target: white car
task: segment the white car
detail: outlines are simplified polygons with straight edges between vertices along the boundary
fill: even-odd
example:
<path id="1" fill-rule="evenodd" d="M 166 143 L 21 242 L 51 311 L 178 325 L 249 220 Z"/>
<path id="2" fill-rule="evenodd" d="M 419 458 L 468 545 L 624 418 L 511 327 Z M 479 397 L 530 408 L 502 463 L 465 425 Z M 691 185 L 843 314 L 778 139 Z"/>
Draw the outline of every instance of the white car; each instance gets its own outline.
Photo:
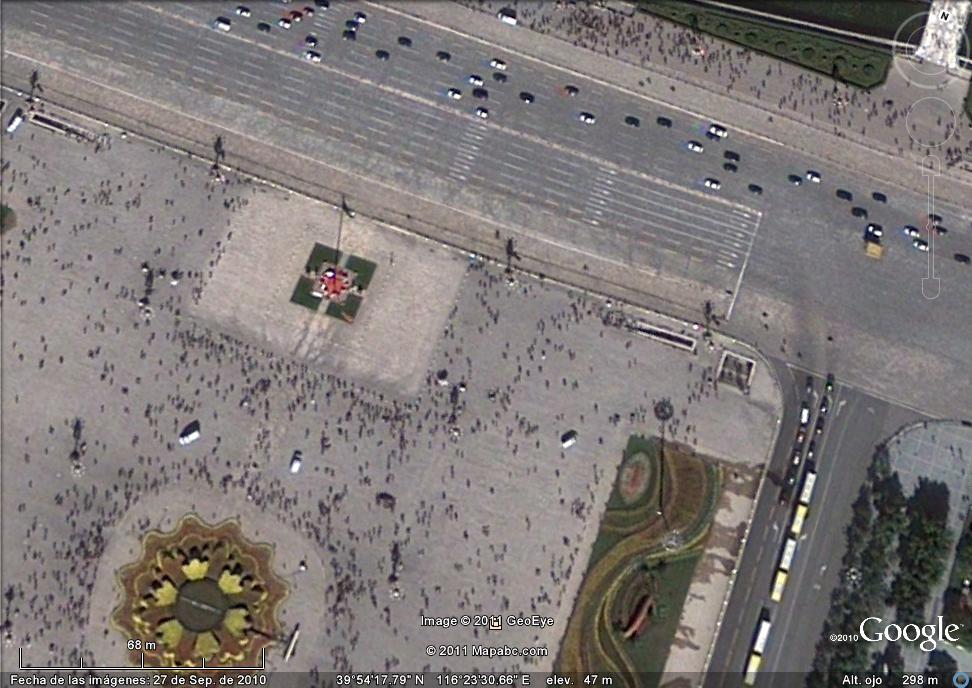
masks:
<path id="1" fill-rule="evenodd" d="M 321 55 L 319 52 L 311 50 L 306 50 L 303 56 L 305 60 L 315 63 L 321 63 Z"/>
<path id="2" fill-rule="evenodd" d="M 225 32 L 229 32 L 231 29 L 231 24 L 230 20 L 224 17 L 218 17 L 211 22 L 211 28 Z"/>
<path id="3" fill-rule="evenodd" d="M 912 225 L 904 225 L 903 232 L 909 237 L 915 239 L 920 238 L 921 234 L 920 230 L 916 227 Z"/>
<path id="4" fill-rule="evenodd" d="M 502 71 L 504 71 L 507 69 L 507 65 L 504 61 L 497 58 L 493 58 L 490 63 L 490 66 L 495 69 Z"/>
<path id="5" fill-rule="evenodd" d="M 913 247 L 918 250 L 922 252 L 929 252 L 929 246 L 927 241 L 920 239 L 913 239 Z"/>
<path id="6" fill-rule="evenodd" d="M 686 145 L 687 149 L 693 152 L 700 154 L 704 152 L 704 147 L 698 142 L 693 140 L 689 140 Z"/>
<path id="7" fill-rule="evenodd" d="M 482 119 L 488 119 L 489 115 L 489 110 L 484 107 L 478 107 L 475 112 L 477 116 Z"/>
<path id="8" fill-rule="evenodd" d="M 588 125 L 591 125 L 595 123 L 596 119 L 594 115 L 590 113 L 586 112 L 580 112 L 578 115 L 578 120 Z"/>
<path id="9" fill-rule="evenodd" d="M 292 25 L 290 19 L 283 17 L 278 20 L 277 24 L 281 28 L 289 30 Z"/>
<path id="10" fill-rule="evenodd" d="M 303 459 L 302 454 L 299 450 L 295 450 L 292 456 L 289 469 L 291 474 L 295 474 L 299 472 L 301 468 Z"/>
<path id="11" fill-rule="evenodd" d="M 468 75 L 467 81 L 472 85 L 477 87 L 482 86 L 484 82 L 481 76 L 474 74 Z"/>
<path id="12" fill-rule="evenodd" d="M 713 123 L 709 127 L 707 132 L 710 137 L 715 137 L 720 139 L 724 139 L 728 137 L 728 132 L 726 128 L 721 125 Z"/>
<path id="13" fill-rule="evenodd" d="M 812 170 L 808 170 L 805 175 L 807 180 L 816 183 L 821 183 L 821 177 L 819 173 Z"/>
<path id="14" fill-rule="evenodd" d="M 883 236 L 883 228 L 881 225 L 874 223 L 869 223 L 866 228 L 866 232 L 869 234 L 879 238 Z"/>
<path id="15" fill-rule="evenodd" d="M 455 100 L 459 100 L 462 98 L 462 94 L 461 90 L 455 88 L 451 88 L 447 90 L 446 95 L 451 99 Z"/>
<path id="16" fill-rule="evenodd" d="M 516 26 L 518 22 L 517 19 L 516 12 L 509 8 L 502 8 L 497 14 L 497 18 L 503 22 L 513 26 Z"/>
<path id="17" fill-rule="evenodd" d="M 705 178 L 704 183 L 705 187 L 714 190 L 719 190 L 721 187 L 721 182 L 714 178 Z"/>
<path id="18" fill-rule="evenodd" d="M 251 12 L 249 8 L 245 6 L 241 5 L 236 7 L 235 13 L 242 17 L 251 17 Z"/>
<path id="19" fill-rule="evenodd" d="M 198 440 L 201 435 L 201 427 L 198 420 L 194 420 L 187 425 L 180 433 L 178 440 L 181 446 L 186 446 Z"/>
<path id="20" fill-rule="evenodd" d="M 6 133 L 12 133 L 24 122 L 24 113 L 22 109 L 18 108 L 10 119 L 6 128 Z"/>

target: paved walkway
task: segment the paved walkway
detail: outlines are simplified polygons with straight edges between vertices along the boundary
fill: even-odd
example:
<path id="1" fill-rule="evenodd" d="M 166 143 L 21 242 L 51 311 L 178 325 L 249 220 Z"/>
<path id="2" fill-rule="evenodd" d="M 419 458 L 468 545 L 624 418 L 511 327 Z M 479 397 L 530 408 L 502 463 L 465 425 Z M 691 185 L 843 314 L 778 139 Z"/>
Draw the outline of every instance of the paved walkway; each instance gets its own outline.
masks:
<path id="1" fill-rule="evenodd" d="M 949 130 L 950 111 L 959 118 L 968 81 L 953 77 L 942 79 L 931 89 L 914 74 L 911 61 L 899 56 L 884 86 L 869 92 L 840 86 L 828 78 L 641 13 L 630 15 L 591 5 L 511 0 L 463 0 L 463 4 L 415 2 L 394 6 L 399 11 L 510 50 L 615 85 L 654 101 L 726 121 L 734 127 L 828 160 L 836 165 L 862 170 L 884 182 L 923 190 L 923 181 L 914 166 L 931 149 L 946 162 L 939 190 L 945 199 L 960 203 L 972 191 L 972 140 L 966 127 L 958 126 L 940 146 L 930 149 L 914 139 L 912 130 Z M 515 8 L 520 24 L 513 28 L 496 20 L 495 14 L 503 5 Z M 937 107 L 911 107 L 931 94 L 942 101 Z"/>
<path id="2" fill-rule="evenodd" d="M 959 69 L 958 60 L 965 28 L 972 5 L 968 0 L 934 0 L 931 5 L 928 21 L 919 47 L 916 52 L 916 57 L 934 64 L 943 66 L 952 71 Z"/>

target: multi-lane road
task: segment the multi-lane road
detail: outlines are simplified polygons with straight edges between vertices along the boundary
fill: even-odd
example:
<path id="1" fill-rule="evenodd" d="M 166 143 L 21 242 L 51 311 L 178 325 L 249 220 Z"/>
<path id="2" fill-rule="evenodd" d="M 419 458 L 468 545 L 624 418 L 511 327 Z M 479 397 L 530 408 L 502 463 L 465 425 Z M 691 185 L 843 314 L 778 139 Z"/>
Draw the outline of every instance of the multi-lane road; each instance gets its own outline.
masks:
<path id="1" fill-rule="evenodd" d="M 632 93 L 366 3 L 337 3 L 283 31 L 276 19 L 300 6 L 250 2 L 251 17 L 238 17 L 231 2 L 87 3 L 38 1 L 4 3 L 4 52 L 49 74 L 68 75 L 86 88 L 130 97 L 133 110 L 171 111 L 173 120 L 222 133 L 229 153 L 268 145 L 288 156 L 291 176 L 320 163 L 359 179 L 378 180 L 385 190 L 381 199 L 358 198 L 359 188 L 342 188 L 367 212 L 369 202 L 393 204 L 398 197 L 421 198 L 491 228 L 501 224 L 509 234 L 545 247 L 551 260 L 582 260 L 592 273 L 619 266 L 641 281 L 648 300 L 673 283 L 663 297 L 682 314 L 701 319 L 703 301 L 715 301 L 726 331 L 756 344 L 786 366 L 838 374 L 840 398 L 818 448 L 820 479 L 816 501 L 831 506 L 811 512 L 786 595 L 773 616 L 802 615 L 802 643 L 780 643 L 783 625 L 776 626 L 765 665 L 769 671 L 805 670 L 836 573 L 844 521 L 874 444 L 912 413 L 896 405 L 915 407 L 933 416 L 972 416 L 972 387 L 966 384 L 971 328 L 972 269 L 951 259 L 953 252 L 972 254 L 971 209 L 937 205 L 950 233 L 936 240 L 941 295 L 930 301 L 921 294 L 928 261 L 900 231 L 904 224 L 923 226 L 927 206 L 919 170 L 900 170 L 900 180 L 915 189 L 877 188 L 863 170 L 841 170 L 732 129 L 722 142 L 705 138 L 710 118 L 656 105 Z M 759 609 L 764 606 L 788 511 L 768 495 L 759 503 L 737 585 L 713 659 L 712 671 L 739 671 Z M 886 257 L 878 262 L 864 256 L 861 241 L 865 221 L 851 216 L 850 207 L 861 206 L 885 229 Z M 778 476 L 792 453 L 786 426 L 772 466 Z M 347 22 L 361 8 L 368 14 L 352 42 L 341 38 Z M 320 65 L 303 59 L 308 34 L 317 38 Z M 481 76 L 489 99 L 474 99 L 469 76 Z M 494 79 L 493 57 L 505 61 L 504 84 Z M 727 150 L 739 153 L 738 172 L 725 170 Z M 229 33 L 209 26 L 217 15 L 232 20 Z M 720 179 L 720 190 L 705 189 L 706 177 Z M 796 398 L 788 400 L 787 424 L 793 422 Z M 808 169 L 822 173 L 820 184 L 805 179 Z M 579 121 L 580 111 L 597 116 L 594 125 Z M 853 203 L 837 198 L 837 188 L 852 192 Z M 690 139 L 705 146 L 701 154 L 686 149 Z M 477 106 L 489 108 L 486 121 L 474 115 Z M 461 89 L 461 100 L 446 97 L 449 88 Z M 804 179 L 799 187 L 786 181 L 790 173 Z M 673 120 L 670 128 L 655 123 L 659 115 Z M 259 21 L 272 25 L 269 34 L 256 30 Z M 887 203 L 873 200 L 874 191 L 887 194 Z"/>
<path id="2" fill-rule="evenodd" d="M 838 382 L 831 394 L 824 391 L 824 379 L 815 378 L 810 396 L 805 391 L 805 372 L 776 360 L 777 373 L 786 390 L 784 419 L 766 482 L 751 525 L 749 538 L 738 568 L 735 584 L 704 684 L 708 688 L 723 688 L 740 685 L 760 615 L 766 613 L 773 624 L 756 685 L 770 687 L 802 684 L 802 673 L 809 671 L 830 603 L 829 591 L 837 584 L 845 543 L 845 527 L 850 519 L 852 505 L 877 446 L 904 425 L 926 418 L 862 393 Z M 788 538 L 802 482 L 808 466 L 807 451 L 810 440 L 816 441 L 812 462 L 817 478 L 807 518 L 797 538 L 798 544 L 781 602 L 772 603 L 771 592 L 784 541 Z M 794 453 L 801 406 L 805 402 L 812 411 L 807 426 L 808 436 L 801 449 L 801 473 L 792 498 L 780 501 L 782 482 Z M 815 437 L 814 428 L 819 416 L 821 397 L 826 394 L 829 405 L 822 434 Z"/>

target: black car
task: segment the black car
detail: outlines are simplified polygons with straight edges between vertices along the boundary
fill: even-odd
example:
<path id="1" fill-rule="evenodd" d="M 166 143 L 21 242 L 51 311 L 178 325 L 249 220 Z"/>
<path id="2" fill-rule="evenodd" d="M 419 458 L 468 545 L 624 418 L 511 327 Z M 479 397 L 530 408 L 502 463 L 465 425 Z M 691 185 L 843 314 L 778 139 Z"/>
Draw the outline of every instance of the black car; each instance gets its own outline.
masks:
<path id="1" fill-rule="evenodd" d="M 802 177 L 798 175 L 794 174 L 790 174 L 787 178 L 789 183 L 795 186 L 800 186 L 802 183 Z"/>
<path id="2" fill-rule="evenodd" d="M 851 211 L 854 217 L 863 218 L 868 218 L 868 212 L 864 207 L 854 206 Z"/>
<path id="3" fill-rule="evenodd" d="M 872 199 L 877 202 L 883 203 L 887 203 L 887 196 L 880 192 L 872 192 Z"/>
<path id="4" fill-rule="evenodd" d="M 819 435 L 823 432 L 825 423 L 824 417 L 820 416 L 815 424 L 815 428 L 814 433 Z"/>
<path id="5" fill-rule="evenodd" d="M 271 29 L 271 25 L 265 22 L 260 22 L 257 26 L 257 30 L 264 33 L 270 33 Z"/>
<path id="6" fill-rule="evenodd" d="M 412 47 L 412 41 L 409 37 L 405 36 L 401 36 L 397 39 L 399 45 L 403 47 Z"/>
<path id="7" fill-rule="evenodd" d="M 483 88 L 474 88 L 472 92 L 473 97 L 482 100 L 488 100 L 488 91 Z"/>
<path id="8" fill-rule="evenodd" d="M 307 35 L 304 42 L 306 46 L 312 48 L 317 47 L 318 43 L 318 39 L 312 35 Z"/>
<path id="9" fill-rule="evenodd" d="M 948 229 L 941 225 L 936 224 L 932 227 L 938 236 L 944 235 L 948 233 Z"/>
<path id="10" fill-rule="evenodd" d="M 825 390 L 829 393 L 833 391 L 835 382 L 835 377 L 833 373 L 828 373 L 825 383 Z"/>
<path id="11" fill-rule="evenodd" d="M 442 62 L 449 62 L 451 59 L 451 54 L 446 51 L 438 51 L 436 54 L 436 59 Z"/>
<path id="12" fill-rule="evenodd" d="M 727 171 L 733 173 L 737 173 L 738 169 L 735 163 L 731 162 L 725 162 L 723 165 L 723 169 Z"/>
<path id="13" fill-rule="evenodd" d="M 523 91 L 518 95 L 521 101 L 527 104 L 531 104 L 536 100 L 533 94 L 529 92 Z"/>
<path id="14" fill-rule="evenodd" d="M 492 75 L 493 80 L 499 83 L 505 83 L 507 80 L 507 75 L 501 72 L 494 72 Z"/>
<path id="15" fill-rule="evenodd" d="M 345 29 L 342 34 L 342 39 L 348 41 L 356 41 L 356 31 L 352 29 Z"/>
<path id="16" fill-rule="evenodd" d="M 930 222 L 934 225 L 938 225 L 943 221 L 941 216 L 933 213 L 927 215 L 929 223 Z"/>
<path id="17" fill-rule="evenodd" d="M 579 89 L 575 86 L 569 84 L 564 86 L 563 90 L 565 94 L 572 97 L 577 95 L 579 93 Z"/>
<path id="18" fill-rule="evenodd" d="M 672 120 L 668 118 L 663 116 L 656 117 L 656 123 L 661 126 L 668 128 L 672 128 Z"/>
<path id="19" fill-rule="evenodd" d="M 740 158 L 739 154 L 734 151 L 726 150 L 724 153 L 724 158 L 730 161 L 739 162 Z"/>
<path id="20" fill-rule="evenodd" d="M 629 115 L 625 117 L 624 121 L 626 125 L 634 127 L 640 127 L 640 119 L 635 116 Z"/>
<path id="21" fill-rule="evenodd" d="M 330 6 L 330 0 L 315 0 L 315 5 L 317 8 L 327 10 Z"/>
<path id="22" fill-rule="evenodd" d="M 375 51 L 375 57 L 381 61 L 389 61 L 390 55 L 388 51 L 381 49 Z"/>
<path id="23" fill-rule="evenodd" d="M 763 191 L 762 187 L 758 185 L 754 184 L 749 184 L 747 188 L 749 192 L 758 195 L 762 195 Z"/>
<path id="24" fill-rule="evenodd" d="M 843 200 L 849 201 L 853 201 L 853 194 L 847 190 L 841 189 L 837 189 L 836 194 L 837 197 Z"/>
<path id="25" fill-rule="evenodd" d="M 960 253 L 955 253 L 953 256 L 954 260 L 962 264 L 968 265 L 972 260 L 968 255 Z"/>
<path id="26" fill-rule="evenodd" d="M 814 386 L 814 380 L 812 376 L 808 375 L 805 380 L 805 394 L 808 396 L 812 395 Z"/>

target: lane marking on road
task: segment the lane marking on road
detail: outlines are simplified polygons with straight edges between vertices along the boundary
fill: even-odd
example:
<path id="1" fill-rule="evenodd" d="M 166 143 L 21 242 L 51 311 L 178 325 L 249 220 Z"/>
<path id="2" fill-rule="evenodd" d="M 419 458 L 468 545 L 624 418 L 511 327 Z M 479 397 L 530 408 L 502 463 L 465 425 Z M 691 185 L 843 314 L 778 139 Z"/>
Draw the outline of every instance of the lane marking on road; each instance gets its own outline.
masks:
<path id="1" fill-rule="evenodd" d="M 498 124 L 480 121 L 480 125 L 493 127 L 511 136 L 530 141 L 548 149 L 556 150 L 566 156 L 570 163 L 580 166 L 574 159 L 582 159 L 610 170 L 610 174 L 618 174 L 617 165 L 611 161 L 605 160 L 593 155 L 570 149 L 563 145 Z M 455 116 L 459 113 L 432 100 L 395 88 L 378 83 L 371 79 L 357 76 L 343 70 L 323 64 L 314 66 L 315 69 L 324 69 L 343 78 L 368 86 Z M 750 207 L 724 199 L 703 194 L 696 190 L 678 185 L 637 170 L 625 169 L 621 172 L 650 181 L 661 186 L 695 196 L 711 204 L 716 204 L 729 208 L 740 208 L 751 212 Z M 262 50 L 295 59 L 295 56 L 282 50 L 276 49 L 238 34 L 229 33 L 222 37 L 248 43 Z M 195 28 L 203 29 L 196 22 L 149 5 L 147 9 Z M 284 78 L 298 80 L 291 75 L 284 73 Z"/>
<path id="2" fill-rule="evenodd" d="M 647 94 L 637 92 L 630 88 L 572 68 L 550 62 L 545 59 L 524 52 L 520 49 L 494 43 L 457 29 L 394 8 L 385 4 L 379 4 L 371 0 L 364 0 L 363 4 L 370 6 L 379 12 L 383 11 L 415 22 L 440 31 L 452 34 L 494 50 L 500 49 L 525 60 L 553 70 L 592 82 L 610 90 L 620 92 L 637 99 L 690 116 L 701 121 L 712 121 L 707 115 Z M 758 132 L 736 126 L 733 130 L 741 136 L 746 136 L 769 145 L 802 155 L 812 154 L 814 152 L 791 147 L 785 142 L 776 140 Z M 867 168 L 854 169 L 855 174 L 868 178 L 877 183 L 888 185 L 909 193 L 914 193 L 912 189 L 895 181 L 875 176 Z M 866 149 L 871 154 L 877 153 L 884 157 L 887 165 L 892 167 L 908 161 L 864 143 L 851 142 Z M 844 163 L 826 158 L 821 158 L 826 162 L 842 169 L 847 169 Z M 953 176 L 950 181 L 972 187 L 967 180 Z M 746 104 L 766 114 L 771 114 L 768 110 Z M 806 127 L 806 123 L 793 120 L 794 125 Z M 661 78 L 671 81 L 671 77 L 656 73 Z M 693 84 L 689 85 L 695 88 L 703 88 Z M 828 135 L 821 130 L 821 135 Z"/>
<path id="3" fill-rule="evenodd" d="M 811 562 L 816 563 L 818 559 L 810 556 L 813 548 L 815 534 L 820 526 L 822 510 L 818 509 L 810 511 L 810 517 L 814 522 L 810 531 L 801 537 L 801 544 L 806 543 L 804 549 L 808 551 L 800 560 L 797 565 L 798 570 L 789 583 L 794 583 L 792 595 L 784 597 L 784 602 L 778 607 L 783 613 L 785 620 L 781 637 L 785 640 L 793 617 L 799 593 L 805 589 L 802 583 L 811 567 L 804 564 Z M 813 501 L 821 505 L 829 491 L 833 478 L 837 471 L 828 469 L 828 474 L 823 486 L 823 492 L 815 491 Z M 844 437 L 849 426 L 845 423 L 841 427 L 835 450 L 833 456 L 838 455 Z M 782 652 L 777 652 L 775 660 L 772 664 L 771 673 L 775 671 L 782 658 Z M 821 444 L 819 456 L 823 457 L 823 446 L 832 433 L 828 432 Z M 841 385 L 834 397 L 834 403 L 838 401 L 843 390 Z"/>
<path id="4" fill-rule="evenodd" d="M 738 299 L 739 294 L 755 242 L 762 219 L 762 213 L 758 213 L 756 228 L 752 234 L 741 269 L 740 269 L 727 312 L 725 319 L 726 323 L 730 320 L 736 303 Z"/>
<path id="5" fill-rule="evenodd" d="M 385 182 L 372 176 L 356 172 L 313 157 L 296 150 L 263 140 L 208 118 L 198 116 L 118 87 L 113 84 L 99 81 L 86 74 L 69 71 L 59 64 L 50 63 L 16 51 L 8 49 L 6 54 L 63 74 L 69 79 L 84 81 L 104 90 L 117 93 L 128 99 L 140 101 L 159 111 L 169 112 L 173 115 L 191 120 L 205 127 L 223 131 L 259 146 L 263 146 L 319 166 L 332 169 L 344 175 L 359 180 L 364 184 L 387 189 L 392 192 L 438 208 L 454 215 L 464 216 L 473 221 L 497 227 L 514 236 L 524 237 L 532 241 L 579 255 L 600 263 L 617 267 L 629 272 L 639 273 L 651 278 L 658 278 L 657 271 L 644 269 L 638 265 L 612 258 L 569 243 L 557 240 L 541 233 L 531 232 L 528 228 L 512 226 L 494 218 L 471 212 L 465 208 L 450 205 Z M 174 135 L 187 138 L 182 130 Z M 589 223 L 597 225 L 596 220 Z M 269 179 L 264 181 L 273 184 Z M 352 141 L 347 145 L 355 145 Z"/>

